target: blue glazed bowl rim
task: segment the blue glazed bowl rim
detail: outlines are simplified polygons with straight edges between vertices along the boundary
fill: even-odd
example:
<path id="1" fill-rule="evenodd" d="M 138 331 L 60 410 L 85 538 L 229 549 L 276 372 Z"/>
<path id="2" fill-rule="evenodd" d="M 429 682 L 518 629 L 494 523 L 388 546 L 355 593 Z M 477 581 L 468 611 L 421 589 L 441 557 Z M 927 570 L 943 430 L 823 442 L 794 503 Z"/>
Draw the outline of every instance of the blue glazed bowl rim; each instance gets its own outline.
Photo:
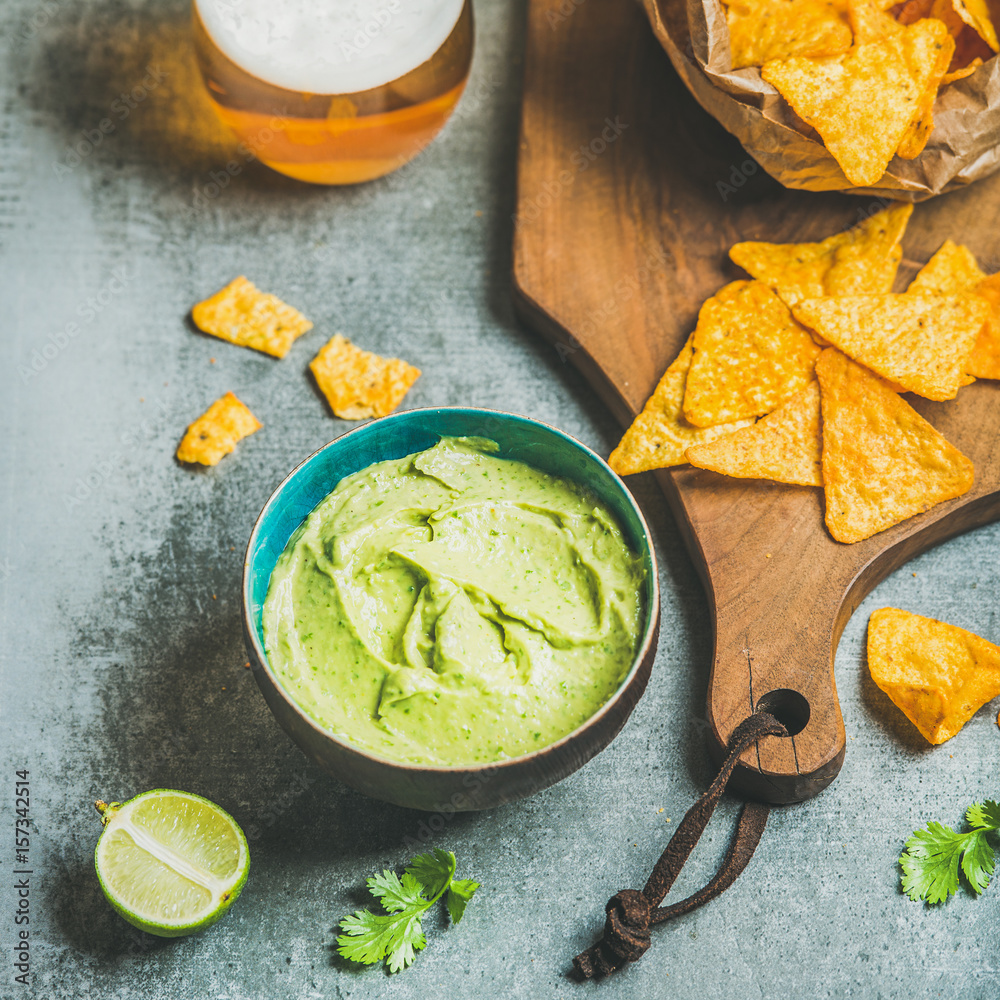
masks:
<path id="1" fill-rule="evenodd" d="M 484 407 L 439 406 L 408 409 L 368 421 L 329 441 L 297 464 L 273 490 L 254 523 L 245 551 L 242 584 L 242 611 L 245 628 L 258 663 L 268 676 L 274 689 L 297 715 L 320 736 L 334 742 L 344 749 L 381 765 L 403 770 L 409 773 L 457 773 L 495 771 L 542 757 L 571 742 L 609 713 L 630 687 L 650 647 L 658 639 L 659 605 L 658 566 L 651 533 L 643 513 L 625 483 L 597 453 L 575 438 L 551 424 L 525 415 Z M 301 707 L 284 687 L 269 664 L 250 602 L 252 558 L 260 532 L 271 512 L 283 498 L 283 491 L 299 472 L 330 449 L 343 446 L 347 440 L 370 429 L 374 424 L 422 415 L 430 417 L 443 413 L 481 415 L 533 425 L 569 443 L 599 467 L 611 481 L 632 511 L 641 530 L 642 553 L 649 573 L 648 596 L 644 628 L 630 668 L 614 693 L 603 705 L 576 728 L 558 740 L 525 754 L 482 764 L 438 765 L 408 763 L 374 753 L 323 727 Z M 576 483 L 591 492 L 586 484 Z"/>

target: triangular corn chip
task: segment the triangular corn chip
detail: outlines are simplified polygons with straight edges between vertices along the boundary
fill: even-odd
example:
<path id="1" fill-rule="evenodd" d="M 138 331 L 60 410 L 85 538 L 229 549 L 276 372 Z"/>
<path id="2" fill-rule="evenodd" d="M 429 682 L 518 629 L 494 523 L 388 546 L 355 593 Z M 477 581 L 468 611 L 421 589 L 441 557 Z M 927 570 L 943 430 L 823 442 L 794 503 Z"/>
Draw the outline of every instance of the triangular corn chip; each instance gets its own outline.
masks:
<path id="1" fill-rule="evenodd" d="M 356 420 L 384 416 L 394 411 L 421 373 L 419 369 L 402 360 L 393 358 L 387 359 L 358 348 L 340 334 L 336 334 L 324 346 L 310 364 L 310 368 L 333 413 L 340 418 Z"/>
<path id="2" fill-rule="evenodd" d="M 936 52 L 936 60 L 933 65 L 932 71 L 918 100 L 916 113 L 901 140 L 896 152 L 899 157 L 905 159 L 913 159 L 920 155 L 926 146 L 934 126 L 933 109 L 938 90 L 948 69 L 954 53 L 954 46 L 942 45 Z"/>
<path id="3" fill-rule="evenodd" d="M 1000 44 L 995 27 L 991 19 L 986 0 L 951 0 L 954 9 L 962 20 L 976 31 L 976 32 L 994 52 L 1000 52 Z"/>
<path id="4" fill-rule="evenodd" d="M 895 4 L 891 2 L 881 2 L 881 0 L 848 0 L 848 17 L 856 45 L 865 44 L 902 31 L 904 26 L 886 11 Z"/>
<path id="5" fill-rule="evenodd" d="M 985 300 L 989 307 L 989 319 L 982 329 L 966 362 L 965 369 L 972 376 L 989 379 L 1000 379 L 1000 271 L 982 280 L 976 287 L 976 294 Z"/>
<path id="6" fill-rule="evenodd" d="M 989 0 L 907 0 L 896 13 L 897 20 L 905 26 L 923 18 L 935 18 L 943 22 L 956 44 L 955 52 L 949 70 L 949 76 L 977 61 L 981 63 L 998 50 L 996 33 L 988 9 Z"/>
<path id="7" fill-rule="evenodd" d="M 796 322 L 788 308 L 770 288 L 761 282 L 735 281 L 726 286 L 705 302 L 700 311 L 693 341 L 694 354 L 687 379 L 683 408 L 686 419 L 700 428 L 767 414 L 811 382 L 814 364 L 820 350 L 806 330 Z"/>
<path id="8" fill-rule="evenodd" d="M 899 244 L 913 210 L 913 203 L 897 202 L 867 218 L 852 228 L 815 243 L 781 244 L 758 242 L 744 242 L 734 245 L 729 253 L 731 259 L 755 278 L 770 286 L 788 306 L 793 306 L 802 299 L 830 295 L 875 294 L 891 291 L 902 252 Z"/>
<path id="9" fill-rule="evenodd" d="M 973 254 L 965 246 L 956 244 L 949 238 L 922 268 L 907 288 L 907 292 L 952 296 L 969 291 L 986 276 L 980 269 Z"/>
<path id="10" fill-rule="evenodd" d="M 822 486 L 820 404 L 819 384 L 814 380 L 807 387 L 753 425 L 711 442 L 689 448 L 686 453 L 688 461 L 694 466 L 715 471 L 732 477 L 769 479 L 785 483 L 812 486 Z"/>
<path id="11" fill-rule="evenodd" d="M 214 466 L 226 455 L 233 451 L 238 441 L 259 429 L 262 425 L 252 413 L 231 391 L 213 403 L 203 415 L 190 425 L 176 452 L 176 457 L 182 462 Z"/>
<path id="12" fill-rule="evenodd" d="M 973 464 L 897 394 L 869 371 L 833 348 L 825 350 L 815 366 L 821 389 L 823 450 L 822 462 L 828 530 L 837 541 L 848 543 L 860 541 L 946 500 L 963 495 L 973 486 Z"/>
<path id="13" fill-rule="evenodd" d="M 686 342 L 679 355 L 662 376 L 654 392 L 610 456 L 608 462 L 612 469 L 620 475 L 628 475 L 658 468 L 666 468 L 686 463 L 685 451 L 689 446 L 713 440 L 747 425 L 753 421 L 738 421 L 709 428 L 694 427 L 683 417 L 682 408 L 686 380 L 692 357 L 693 334 Z"/>
<path id="14" fill-rule="evenodd" d="M 851 183 L 857 186 L 873 186 L 879 181 L 918 112 L 918 105 L 935 76 L 939 80 L 953 53 L 954 41 L 941 21 L 926 18 L 876 41 L 857 45 L 845 55 L 815 59 L 798 57 L 770 62 L 762 68 L 762 78 L 773 85 L 801 117 L 817 131 Z M 942 59 L 941 48 L 948 48 L 944 69 L 937 71 Z"/>
<path id="15" fill-rule="evenodd" d="M 192 308 L 192 320 L 202 331 L 237 345 L 251 348 L 278 358 L 283 358 L 297 338 L 312 328 L 313 324 L 297 310 L 271 294 L 261 292 L 244 277 L 240 276 L 216 294 Z"/>
<path id="16" fill-rule="evenodd" d="M 1000 273 L 987 278 L 979 267 L 972 253 L 965 247 L 947 240 L 909 285 L 907 292 L 926 292 L 942 295 L 954 295 L 972 291 L 987 301 L 989 308 L 988 317 L 964 366 L 967 375 L 962 384 L 974 381 L 973 376 L 1000 379 Z"/>
<path id="17" fill-rule="evenodd" d="M 846 16 L 847 0 L 725 0 L 733 69 L 761 65 L 770 60 L 795 56 L 828 56 L 846 52 L 852 44 L 852 33 Z"/>
<path id="18" fill-rule="evenodd" d="M 1000 648 L 980 637 L 956 626 L 894 608 L 883 608 L 873 613 L 869 621 L 867 643 L 868 665 L 873 680 L 931 744 L 940 744 L 953 737 L 982 706 L 1000 694 Z"/>
<path id="19" fill-rule="evenodd" d="M 843 352 L 885 378 L 929 399 L 942 400 L 954 398 L 962 382 L 968 356 L 987 318 L 988 305 L 976 295 L 943 296 L 908 293 L 873 296 L 829 297 L 802 301 L 793 309 L 797 318 Z"/>

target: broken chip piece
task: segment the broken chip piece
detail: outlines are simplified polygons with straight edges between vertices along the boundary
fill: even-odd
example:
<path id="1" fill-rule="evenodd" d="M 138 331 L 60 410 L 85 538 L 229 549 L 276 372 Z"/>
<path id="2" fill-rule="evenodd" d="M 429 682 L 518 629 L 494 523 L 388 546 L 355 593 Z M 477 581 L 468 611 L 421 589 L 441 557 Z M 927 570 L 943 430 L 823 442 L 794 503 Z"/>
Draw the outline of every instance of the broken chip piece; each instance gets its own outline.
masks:
<path id="1" fill-rule="evenodd" d="M 755 424 L 710 442 L 687 448 L 686 457 L 692 465 L 734 477 L 767 479 L 797 485 L 822 486 L 820 402 L 819 384 L 815 381 Z"/>
<path id="2" fill-rule="evenodd" d="M 238 345 L 254 349 L 278 358 L 283 358 L 297 338 L 312 328 L 313 324 L 297 310 L 271 294 L 261 292 L 241 275 L 216 294 L 192 307 L 192 319 L 201 331 Z"/>
<path id="3" fill-rule="evenodd" d="M 938 745 L 953 737 L 982 706 L 1000 694 L 1000 648 L 976 635 L 956 626 L 894 608 L 884 608 L 874 612 L 869 621 L 867 643 L 868 665 L 872 678 L 930 743 Z"/>
<path id="4" fill-rule="evenodd" d="M 262 425 L 248 408 L 231 392 L 227 392 L 224 396 L 214 402 L 205 413 L 189 426 L 176 452 L 177 459 L 182 462 L 214 466 L 226 455 L 232 452 L 239 441 L 258 430 Z"/>
<path id="5" fill-rule="evenodd" d="M 834 539 L 847 543 L 860 541 L 943 501 L 963 495 L 973 486 L 973 464 L 882 380 L 833 347 L 824 351 L 815 365 L 820 385 L 823 435 L 822 459 L 827 525 Z"/>
<path id="6" fill-rule="evenodd" d="M 608 464 L 618 475 L 629 475 L 658 468 L 667 468 L 686 463 L 685 451 L 689 446 L 713 440 L 750 424 L 750 420 L 738 421 L 707 428 L 695 427 L 684 418 L 682 408 L 686 381 L 693 352 L 693 334 L 686 342 L 680 353 L 661 378 L 655 390 L 608 459 Z"/>
<path id="7" fill-rule="evenodd" d="M 765 64 L 760 71 L 764 80 L 773 85 L 803 120 L 816 130 L 852 185 L 873 186 L 879 181 L 926 100 L 949 65 L 955 43 L 943 22 L 935 19 L 922 19 L 895 33 L 856 45 L 844 55 L 815 59 L 798 56 Z M 879 93 L 879 99 L 873 101 L 873 89 Z"/>
<path id="8" fill-rule="evenodd" d="M 335 415 L 344 419 L 356 420 L 384 416 L 394 411 L 421 373 L 419 369 L 399 359 L 387 359 L 358 348 L 340 334 L 336 334 L 319 352 L 309 367 Z"/>
<path id="9" fill-rule="evenodd" d="M 846 52 L 852 44 L 852 32 L 846 16 L 847 0 L 725 0 L 733 69 L 761 65 L 770 60 L 795 56 L 828 56 Z"/>
<path id="10" fill-rule="evenodd" d="M 802 299 L 832 295 L 877 294 L 891 291 L 902 254 L 900 243 L 913 209 L 912 203 L 896 202 L 870 216 L 852 228 L 815 243 L 780 244 L 761 242 L 743 242 L 735 244 L 729 252 L 730 258 L 753 277 L 771 287 L 787 305 L 793 306 Z"/>
<path id="11" fill-rule="evenodd" d="M 687 378 L 683 406 L 684 417 L 695 426 L 707 427 L 766 414 L 804 388 L 812 379 L 813 366 L 821 350 L 806 331 L 793 317 L 785 303 L 766 285 L 757 281 L 737 281 L 726 285 L 704 303 L 700 311 L 693 341 L 694 352 Z"/>
<path id="12" fill-rule="evenodd" d="M 800 301 L 794 308 L 796 318 L 853 359 L 902 387 L 930 399 L 943 400 L 954 398 L 963 380 L 968 356 L 987 318 L 989 307 L 983 298 L 970 294 L 947 296 L 908 292 L 900 294 L 830 297 Z"/>

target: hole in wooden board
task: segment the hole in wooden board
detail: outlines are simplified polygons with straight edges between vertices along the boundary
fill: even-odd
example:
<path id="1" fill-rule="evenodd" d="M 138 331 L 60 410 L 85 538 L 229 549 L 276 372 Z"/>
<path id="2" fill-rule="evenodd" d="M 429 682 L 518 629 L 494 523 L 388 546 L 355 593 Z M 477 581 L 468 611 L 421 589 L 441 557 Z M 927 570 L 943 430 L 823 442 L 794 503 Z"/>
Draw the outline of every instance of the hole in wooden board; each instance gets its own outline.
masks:
<path id="1" fill-rule="evenodd" d="M 790 736 L 795 736 L 804 730 L 810 718 L 810 707 L 806 698 L 798 692 L 790 689 L 776 689 L 765 694 L 757 701 L 756 710 L 768 712 L 784 725 Z"/>

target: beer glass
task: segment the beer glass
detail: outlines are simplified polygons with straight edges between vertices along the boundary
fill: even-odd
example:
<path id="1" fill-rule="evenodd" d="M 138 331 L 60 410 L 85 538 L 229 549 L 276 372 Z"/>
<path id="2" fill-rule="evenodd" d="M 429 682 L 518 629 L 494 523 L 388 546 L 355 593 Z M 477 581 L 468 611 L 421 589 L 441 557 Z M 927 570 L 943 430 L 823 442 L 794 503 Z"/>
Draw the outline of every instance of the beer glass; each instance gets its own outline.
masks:
<path id="1" fill-rule="evenodd" d="M 417 155 L 439 132 L 458 101 L 467 80 L 473 49 L 473 17 L 471 0 L 193 0 L 193 24 L 196 55 L 209 96 L 220 119 L 240 137 L 245 151 L 279 172 L 307 182 L 336 185 L 362 182 L 390 173 Z"/>

